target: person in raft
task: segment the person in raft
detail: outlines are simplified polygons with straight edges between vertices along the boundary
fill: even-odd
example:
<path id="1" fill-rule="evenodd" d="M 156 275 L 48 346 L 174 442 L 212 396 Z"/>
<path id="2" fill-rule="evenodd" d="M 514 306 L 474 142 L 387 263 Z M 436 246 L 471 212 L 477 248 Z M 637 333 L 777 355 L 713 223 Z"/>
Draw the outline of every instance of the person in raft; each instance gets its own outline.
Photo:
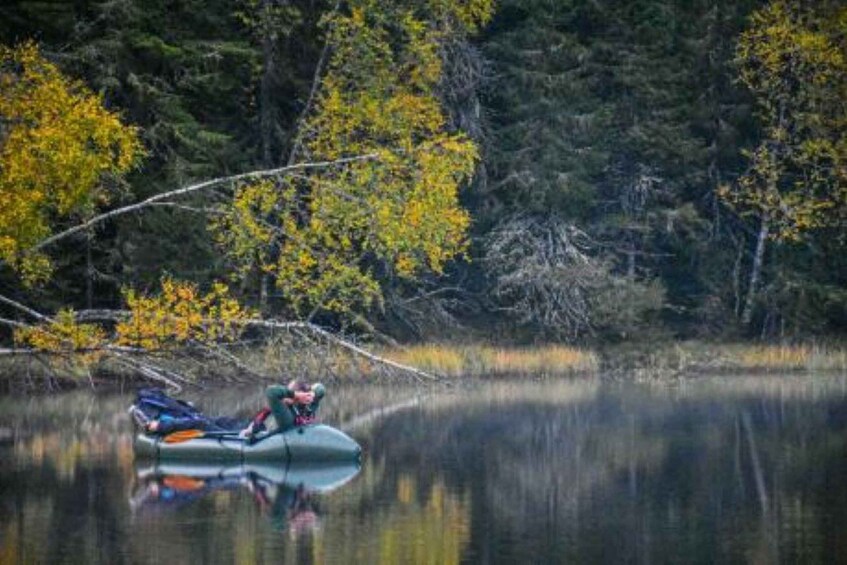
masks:
<path id="1" fill-rule="evenodd" d="M 265 423 L 269 415 L 273 415 L 278 431 L 285 431 L 294 427 L 313 423 L 321 401 L 325 395 L 325 388 L 321 383 L 309 384 L 294 379 L 287 385 L 271 385 L 266 390 L 266 396 L 268 403 L 268 407 L 264 409 L 239 433 L 240 437 L 251 439 L 259 432 L 267 429 Z"/>

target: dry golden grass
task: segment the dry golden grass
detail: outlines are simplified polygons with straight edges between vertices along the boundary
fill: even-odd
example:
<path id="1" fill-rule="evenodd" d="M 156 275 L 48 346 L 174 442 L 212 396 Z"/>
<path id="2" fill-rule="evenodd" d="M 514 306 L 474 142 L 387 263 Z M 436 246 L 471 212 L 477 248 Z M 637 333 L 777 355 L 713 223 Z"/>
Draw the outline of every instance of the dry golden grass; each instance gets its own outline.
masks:
<path id="1" fill-rule="evenodd" d="M 380 354 L 396 362 L 414 366 L 430 372 L 454 377 L 459 376 L 524 375 L 564 375 L 593 372 L 599 368 L 599 361 L 596 355 L 592 352 L 566 346 L 554 345 L 529 348 L 502 348 L 480 345 L 456 346 L 428 344 L 414 346 L 403 349 L 393 349 L 380 352 Z"/>
<path id="2" fill-rule="evenodd" d="M 647 359 L 626 360 L 621 364 L 625 367 L 640 366 L 649 369 L 668 369 L 678 372 L 704 373 L 750 371 L 778 372 L 782 371 L 825 372 L 847 372 L 847 346 L 839 344 L 717 344 L 692 341 L 678 343 L 651 351 Z"/>
<path id="3" fill-rule="evenodd" d="M 847 371 L 847 349 L 814 345 L 763 345 L 761 346 L 740 346 L 733 356 L 737 361 L 740 367 L 748 369 L 828 371 L 834 370 Z"/>

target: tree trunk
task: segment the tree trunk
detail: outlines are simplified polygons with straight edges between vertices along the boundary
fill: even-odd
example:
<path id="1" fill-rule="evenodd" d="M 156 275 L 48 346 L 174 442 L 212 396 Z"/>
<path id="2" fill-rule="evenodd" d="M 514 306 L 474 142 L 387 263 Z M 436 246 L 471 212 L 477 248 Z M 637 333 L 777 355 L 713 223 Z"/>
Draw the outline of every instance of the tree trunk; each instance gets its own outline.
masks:
<path id="1" fill-rule="evenodd" d="M 93 236 L 91 231 L 88 231 L 86 239 L 86 308 L 89 310 L 93 309 L 93 290 L 95 270 L 94 271 L 92 251 Z"/>
<path id="2" fill-rule="evenodd" d="M 269 290 L 271 282 L 271 278 L 270 275 L 260 270 L 260 275 L 259 302 L 259 310 L 262 315 L 267 315 L 269 310 Z"/>
<path id="3" fill-rule="evenodd" d="M 262 21 L 262 61 L 263 69 L 260 83 L 259 104 L 260 120 L 259 120 L 262 163 L 263 167 L 270 168 L 273 160 L 271 151 L 274 122 L 274 113 L 272 105 L 272 95 L 273 79 L 275 71 L 275 34 L 269 29 L 270 25 L 268 21 Z M 273 1 L 265 0 L 262 3 L 262 20 L 270 19 L 268 15 L 273 7 Z"/>
<path id="4" fill-rule="evenodd" d="M 757 240 L 746 298 L 744 307 L 741 317 L 742 325 L 749 326 L 751 322 L 758 284 L 760 279 L 766 243 L 769 232 L 769 219 L 767 214 L 763 214 L 761 218 L 760 228 Z"/>
<path id="5" fill-rule="evenodd" d="M 274 32 L 270 29 L 269 16 L 274 4 L 273 0 L 263 0 L 261 5 L 263 21 L 261 42 L 263 71 L 260 83 L 259 104 L 260 120 L 259 120 L 262 163 L 263 167 L 268 168 L 273 167 L 272 147 L 275 112 L 273 106 L 273 85 L 275 69 L 275 47 L 276 37 Z M 264 272 L 259 263 L 259 293 L 258 300 L 259 311 L 264 315 L 268 315 L 268 290 L 271 283 L 269 274 Z M 273 218 L 267 218 L 271 223 Z"/>

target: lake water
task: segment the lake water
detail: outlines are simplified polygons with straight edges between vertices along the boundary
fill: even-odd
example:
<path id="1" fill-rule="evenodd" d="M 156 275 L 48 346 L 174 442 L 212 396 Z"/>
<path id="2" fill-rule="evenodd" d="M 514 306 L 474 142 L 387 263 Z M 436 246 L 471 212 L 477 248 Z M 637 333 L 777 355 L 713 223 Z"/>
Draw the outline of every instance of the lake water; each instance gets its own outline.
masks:
<path id="1" fill-rule="evenodd" d="M 617 563 L 834 562 L 847 560 L 847 380 L 843 377 L 764 377 L 696 378 L 659 386 L 594 381 L 500 382 L 438 390 L 378 385 L 331 386 L 321 415 L 325 422 L 345 429 L 364 446 L 363 465 L 331 468 L 287 467 L 160 466 L 134 459 L 131 427 L 126 411 L 132 396 L 78 392 L 46 397 L 0 399 L 0 563 Z M 261 389 L 186 394 L 210 413 L 248 413 L 261 406 Z"/>

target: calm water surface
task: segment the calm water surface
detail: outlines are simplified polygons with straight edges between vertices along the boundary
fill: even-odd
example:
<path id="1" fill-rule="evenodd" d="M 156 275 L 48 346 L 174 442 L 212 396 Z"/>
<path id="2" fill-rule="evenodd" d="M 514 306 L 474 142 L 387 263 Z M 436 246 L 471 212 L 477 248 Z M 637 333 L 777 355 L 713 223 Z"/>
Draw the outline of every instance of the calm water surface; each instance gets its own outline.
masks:
<path id="1" fill-rule="evenodd" d="M 46 398 L 0 398 L 0 563 L 616 563 L 835 562 L 847 560 L 847 380 L 843 377 L 736 377 L 695 379 L 672 385 L 609 384 L 600 381 L 484 384 L 450 392 L 370 385 L 332 387 L 321 413 L 325 422 L 345 429 L 365 447 L 363 465 L 322 468 L 295 466 L 159 466 L 133 458 L 131 429 L 126 412 L 131 396 L 79 392 Z M 187 395 L 210 413 L 249 413 L 261 405 L 260 389 Z"/>

